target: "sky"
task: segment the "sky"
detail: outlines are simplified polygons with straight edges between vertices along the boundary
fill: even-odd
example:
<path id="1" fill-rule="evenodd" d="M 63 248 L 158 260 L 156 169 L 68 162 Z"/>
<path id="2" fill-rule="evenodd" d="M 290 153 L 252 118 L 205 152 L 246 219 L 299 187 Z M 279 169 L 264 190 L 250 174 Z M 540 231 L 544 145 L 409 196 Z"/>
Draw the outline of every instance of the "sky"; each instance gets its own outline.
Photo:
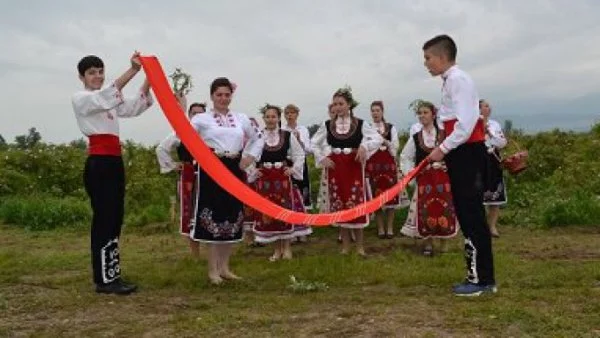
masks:
<path id="1" fill-rule="evenodd" d="M 338 88 L 349 85 L 360 104 L 354 112 L 358 116 L 370 120 L 369 107 L 372 100 L 384 100 L 386 119 L 403 131 L 417 120 L 407 106 L 417 97 L 439 103 L 441 80 L 430 76 L 423 66 L 422 44 L 437 34 L 450 34 L 458 44 L 458 65 L 473 77 L 480 95 L 492 104 L 492 117 L 502 122 L 511 118 L 514 127 L 533 132 L 555 128 L 584 131 L 600 118 L 600 25 L 600 0 L 433 0 L 425 1 L 327 0 L 279 1 L 275 0 L 165 1 L 82 1 L 0 0 L 0 103 L 0 133 L 8 142 L 35 126 L 45 141 L 55 143 L 67 142 L 82 137 L 75 120 L 70 100 L 71 95 L 82 87 L 76 69 L 78 59 L 90 53 L 104 59 L 108 83 L 128 68 L 130 56 L 135 49 L 146 55 L 156 55 L 168 74 L 178 66 L 192 76 L 194 86 L 188 101 L 209 101 L 209 84 L 215 77 L 226 76 L 238 85 L 231 108 L 257 118 L 259 106 L 267 102 L 283 106 L 291 102 L 300 107 L 300 123 L 306 125 L 322 122 L 326 118 L 327 105 Z M 121 120 L 121 137 L 149 145 L 156 144 L 173 130 L 156 103 L 140 117 Z M 141 71 L 124 90 L 125 95 L 135 94 L 145 76 Z"/>

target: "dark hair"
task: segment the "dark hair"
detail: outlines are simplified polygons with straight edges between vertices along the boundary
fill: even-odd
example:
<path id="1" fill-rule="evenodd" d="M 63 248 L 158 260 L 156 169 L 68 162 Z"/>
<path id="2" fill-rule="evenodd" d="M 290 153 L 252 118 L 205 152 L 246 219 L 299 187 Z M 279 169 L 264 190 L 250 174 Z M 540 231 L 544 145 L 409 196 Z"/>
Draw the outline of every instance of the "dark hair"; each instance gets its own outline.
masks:
<path id="1" fill-rule="evenodd" d="M 219 77 L 214 80 L 211 84 L 210 88 L 210 92 L 211 96 L 217 89 L 221 87 L 225 87 L 229 88 L 232 93 L 233 91 L 233 87 L 231 82 L 227 78 L 223 77 Z"/>
<path id="2" fill-rule="evenodd" d="M 344 99 L 350 107 L 350 110 L 352 114 L 353 109 L 357 107 L 358 106 L 358 102 L 354 100 L 351 88 L 347 86 L 339 89 L 334 93 L 333 98 L 338 97 L 340 97 Z"/>
<path id="3" fill-rule="evenodd" d="M 200 107 L 204 109 L 205 112 L 206 110 L 206 104 L 204 103 L 195 102 L 191 104 L 188 110 L 188 114 L 191 113 L 192 109 L 196 107 Z"/>
<path id="4" fill-rule="evenodd" d="M 371 102 L 371 109 L 375 106 L 377 106 L 381 108 L 383 114 L 384 110 L 384 106 L 383 101 L 379 100 L 378 100 Z M 385 122 L 386 122 L 384 117 L 382 115 L 382 121 Z"/>
<path id="5" fill-rule="evenodd" d="M 90 55 L 83 57 L 79 62 L 77 66 L 77 67 L 79 75 L 84 76 L 85 73 L 88 69 L 93 68 L 104 68 L 104 64 L 101 58 L 98 57 L 94 55 Z"/>
<path id="6" fill-rule="evenodd" d="M 265 116 L 267 111 L 272 109 L 276 111 L 279 118 L 279 121 L 278 126 L 281 127 L 281 123 L 282 109 L 278 106 L 267 103 L 267 104 L 260 109 L 260 112 L 263 117 Z"/>
<path id="7" fill-rule="evenodd" d="M 434 118 L 437 116 L 437 109 L 433 103 L 426 101 L 424 101 L 420 103 L 415 112 L 416 113 L 421 108 L 426 108 L 430 110 L 431 111 Z"/>
<path id="8" fill-rule="evenodd" d="M 450 36 L 446 35 L 439 35 L 427 41 L 423 46 L 423 51 L 431 49 L 437 54 L 443 54 L 447 57 L 448 61 L 455 62 L 457 55 L 457 47 L 454 41 Z"/>

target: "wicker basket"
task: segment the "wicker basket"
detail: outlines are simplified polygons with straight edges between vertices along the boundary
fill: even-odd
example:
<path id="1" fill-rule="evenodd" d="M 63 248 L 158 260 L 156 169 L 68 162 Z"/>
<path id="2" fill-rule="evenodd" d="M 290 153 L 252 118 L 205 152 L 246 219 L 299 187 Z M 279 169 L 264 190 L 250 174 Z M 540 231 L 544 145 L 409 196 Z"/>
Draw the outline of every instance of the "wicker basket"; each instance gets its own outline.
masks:
<path id="1" fill-rule="evenodd" d="M 517 175 L 522 172 L 527 168 L 528 151 L 524 150 L 521 150 L 521 148 L 517 142 L 511 139 L 510 142 L 515 144 L 516 148 L 517 148 L 517 152 L 501 160 L 501 167 L 506 170 L 512 175 Z"/>

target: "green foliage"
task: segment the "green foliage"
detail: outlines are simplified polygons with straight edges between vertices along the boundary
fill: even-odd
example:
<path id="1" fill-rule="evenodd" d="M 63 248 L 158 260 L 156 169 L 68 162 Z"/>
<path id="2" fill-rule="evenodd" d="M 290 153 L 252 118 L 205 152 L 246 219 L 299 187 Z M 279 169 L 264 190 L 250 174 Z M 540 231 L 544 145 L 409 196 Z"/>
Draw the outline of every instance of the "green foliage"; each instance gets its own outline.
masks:
<path id="1" fill-rule="evenodd" d="M 509 204 L 501 212 L 501 223 L 532 227 L 533 226 L 598 225 L 600 217 L 600 123 L 596 123 L 587 134 L 555 130 L 528 136 L 516 128 L 506 135 L 512 141 L 504 152 L 505 156 L 524 149 L 529 150 L 528 169 L 517 177 L 506 175 Z M 35 228 L 52 228 L 74 223 L 85 223 L 89 221 L 88 198 L 83 187 L 83 170 L 86 158 L 85 141 L 81 139 L 62 145 L 49 145 L 38 140 L 24 148 L 17 144 L 9 144 L 0 149 L 0 217 L 4 222 L 25 225 Z M 126 207 L 125 224 L 129 226 L 143 226 L 150 223 L 163 222 L 169 220 L 170 200 L 176 193 L 176 174 L 160 175 L 154 147 L 147 147 L 128 141 L 123 145 L 123 155 L 126 171 Z M 321 169 L 315 169 L 314 159 L 310 157 L 308 161 L 313 200 L 316 204 L 320 183 Z M 402 223 L 406 213 L 405 208 L 397 214 L 398 224 Z M 401 148 L 408 138 L 408 134 L 400 134 Z M 34 193 L 45 197 L 32 197 Z M 29 133 L 35 135 L 34 129 Z"/>
<path id="2" fill-rule="evenodd" d="M 34 197 L 11 197 L 4 200 L 0 206 L 0 215 L 5 223 L 21 225 L 33 230 L 49 230 L 57 227 L 76 226 L 84 226 L 89 225 L 91 218 L 91 211 L 88 202 L 72 197 L 59 198 L 46 196 L 36 196 Z"/>

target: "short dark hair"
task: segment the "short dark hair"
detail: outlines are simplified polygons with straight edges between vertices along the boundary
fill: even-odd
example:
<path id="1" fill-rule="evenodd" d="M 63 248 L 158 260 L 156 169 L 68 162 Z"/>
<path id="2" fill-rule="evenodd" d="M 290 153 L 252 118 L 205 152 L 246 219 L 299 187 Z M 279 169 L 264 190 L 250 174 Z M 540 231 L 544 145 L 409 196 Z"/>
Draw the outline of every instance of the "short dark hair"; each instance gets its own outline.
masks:
<path id="1" fill-rule="evenodd" d="M 188 110 L 188 114 L 189 113 L 191 112 L 193 108 L 197 107 L 201 107 L 202 108 L 206 111 L 206 104 L 204 103 L 195 102 L 191 104 Z"/>
<path id="2" fill-rule="evenodd" d="M 192 109 L 196 108 L 197 107 L 202 107 L 202 110 L 203 108 L 205 112 L 206 110 L 206 103 L 205 103 L 196 102 L 192 103 L 188 109 L 188 115 L 192 113 Z"/>
<path id="3" fill-rule="evenodd" d="M 217 89 L 221 87 L 225 87 L 229 88 L 232 93 L 233 91 L 233 87 L 230 81 L 225 77 L 220 77 L 215 79 L 212 83 L 210 87 L 210 92 L 211 96 Z"/>
<path id="4" fill-rule="evenodd" d="M 448 59 L 448 60 L 452 62 L 456 60 L 457 54 L 457 47 L 453 39 L 449 36 L 444 34 L 445 35 L 439 35 L 427 41 L 423 46 L 423 51 L 430 49 L 435 49 L 435 53 L 443 53 Z"/>
<path id="5" fill-rule="evenodd" d="M 84 76 L 85 73 L 88 69 L 93 68 L 104 68 L 104 64 L 101 58 L 98 57 L 94 55 L 90 55 L 83 57 L 79 62 L 77 66 L 77 67 L 79 75 Z"/>

